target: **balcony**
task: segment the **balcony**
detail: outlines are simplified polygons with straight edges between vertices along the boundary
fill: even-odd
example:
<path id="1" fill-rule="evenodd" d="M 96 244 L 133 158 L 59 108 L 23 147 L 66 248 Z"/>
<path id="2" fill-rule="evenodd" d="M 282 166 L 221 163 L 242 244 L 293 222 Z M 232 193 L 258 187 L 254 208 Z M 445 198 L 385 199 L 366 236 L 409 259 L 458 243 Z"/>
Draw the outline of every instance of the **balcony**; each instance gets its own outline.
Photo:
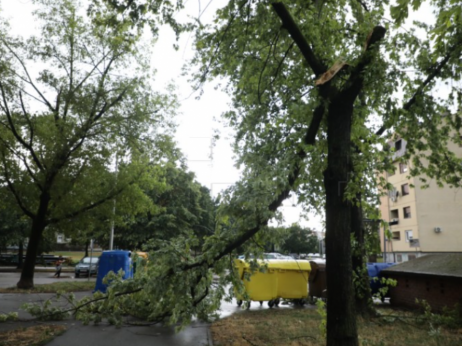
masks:
<path id="1" fill-rule="evenodd" d="M 394 161 L 401 157 L 405 155 L 406 151 L 406 141 L 403 139 L 398 139 L 395 143 L 392 142 L 390 146 L 394 147 L 395 151 L 392 156 L 392 160 Z"/>
<path id="2" fill-rule="evenodd" d="M 393 218 L 395 219 L 391 219 L 389 222 L 389 226 L 398 225 L 399 223 L 399 219 L 397 218 Z"/>

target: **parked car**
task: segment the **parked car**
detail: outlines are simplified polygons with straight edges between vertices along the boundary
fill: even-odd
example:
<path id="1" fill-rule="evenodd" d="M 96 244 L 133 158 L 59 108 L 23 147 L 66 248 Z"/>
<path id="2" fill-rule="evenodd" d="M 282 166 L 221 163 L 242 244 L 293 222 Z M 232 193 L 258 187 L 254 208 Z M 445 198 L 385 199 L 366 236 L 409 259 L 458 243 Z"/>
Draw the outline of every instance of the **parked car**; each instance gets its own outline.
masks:
<path id="1" fill-rule="evenodd" d="M 84 257 L 75 267 L 75 277 L 77 278 L 81 276 L 79 275 L 86 275 L 84 276 L 92 275 L 96 275 L 98 270 L 98 267 L 99 257 Z"/>
<path id="2" fill-rule="evenodd" d="M 268 260 L 269 259 L 294 259 L 293 257 L 280 254 L 281 253 L 263 253 L 263 258 Z M 244 260 L 245 259 L 245 255 L 242 255 L 238 256 L 238 259 Z M 253 259 L 254 257 L 255 256 L 251 255 L 250 254 L 249 259 Z"/>
<path id="3" fill-rule="evenodd" d="M 263 254 L 265 259 L 280 259 L 278 260 L 285 259 L 293 259 L 293 257 L 285 255 L 281 255 L 283 254 L 272 252 L 274 253 L 265 253 Z"/>

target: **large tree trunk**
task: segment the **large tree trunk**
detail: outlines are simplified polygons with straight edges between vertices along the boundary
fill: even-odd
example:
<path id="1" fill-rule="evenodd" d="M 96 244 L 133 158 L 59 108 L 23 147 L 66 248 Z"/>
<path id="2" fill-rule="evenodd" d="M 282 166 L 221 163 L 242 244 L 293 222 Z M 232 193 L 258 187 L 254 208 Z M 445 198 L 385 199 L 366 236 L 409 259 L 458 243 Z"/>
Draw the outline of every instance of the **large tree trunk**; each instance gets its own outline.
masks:
<path id="1" fill-rule="evenodd" d="M 326 252 L 327 260 L 326 264 L 327 296 L 327 346 L 358 346 L 356 315 L 354 300 L 354 289 L 352 277 L 352 259 L 350 237 L 351 231 L 351 204 L 345 200 L 344 193 L 347 185 L 350 162 L 350 142 L 352 109 L 352 103 L 337 99 L 330 104 L 328 115 L 328 165 L 324 175 L 326 194 Z"/>
<path id="2" fill-rule="evenodd" d="M 351 208 L 351 230 L 355 240 L 355 247 L 352 256 L 352 265 L 353 271 L 356 275 L 358 281 L 355 286 L 355 296 L 356 310 L 357 314 L 367 317 L 369 314 L 373 313 L 371 292 L 369 278 L 366 268 L 365 257 L 366 259 L 365 240 L 365 233 L 363 212 L 361 207 L 354 205 Z M 361 194 L 356 197 L 361 200 Z"/>
<path id="3" fill-rule="evenodd" d="M 42 237 L 42 234 L 46 226 L 46 215 L 47 215 L 50 198 L 49 194 L 47 192 L 43 192 L 40 198 L 40 202 L 37 214 L 33 220 L 26 255 L 26 257 L 19 282 L 17 283 L 17 287 L 21 289 L 29 289 L 34 287 L 33 280 L 35 269 L 35 263 L 38 252 L 39 243 Z"/>

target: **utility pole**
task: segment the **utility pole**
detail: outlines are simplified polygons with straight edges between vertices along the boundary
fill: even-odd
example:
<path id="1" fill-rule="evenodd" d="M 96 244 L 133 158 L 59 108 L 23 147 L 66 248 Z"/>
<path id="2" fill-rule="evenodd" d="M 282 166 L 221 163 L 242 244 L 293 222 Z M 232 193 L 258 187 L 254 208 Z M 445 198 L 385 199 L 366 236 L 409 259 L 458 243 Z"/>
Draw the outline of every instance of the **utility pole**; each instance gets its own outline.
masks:
<path id="1" fill-rule="evenodd" d="M 114 232 L 115 223 L 116 203 L 116 199 L 114 196 L 113 203 L 113 213 L 112 217 L 110 233 L 110 237 L 109 250 L 113 250 Z M 116 152 L 115 172 L 115 179 L 116 177 L 115 184 L 116 185 L 114 188 L 118 187 L 117 186 L 118 163 L 118 152 Z"/>
<path id="2" fill-rule="evenodd" d="M 114 233 L 115 221 L 116 204 L 116 200 L 114 197 L 113 202 L 113 215 L 111 223 L 111 228 L 110 239 L 109 250 L 113 250 Z"/>

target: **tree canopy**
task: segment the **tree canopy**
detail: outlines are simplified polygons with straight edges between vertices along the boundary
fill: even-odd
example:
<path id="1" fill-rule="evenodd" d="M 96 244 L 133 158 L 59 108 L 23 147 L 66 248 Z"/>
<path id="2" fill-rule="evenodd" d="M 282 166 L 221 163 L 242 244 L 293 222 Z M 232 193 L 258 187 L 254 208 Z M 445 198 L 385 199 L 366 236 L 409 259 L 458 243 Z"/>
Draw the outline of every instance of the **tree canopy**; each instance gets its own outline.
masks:
<path id="1" fill-rule="evenodd" d="M 204 239 L 200 256 L 191 256 L 191 246 L 197 246 L 197 240 L 182 235 L 163 244 L 153 255 L 154 260 L 137 280 L 115 283 L 104 306 L 122 314 L 118 304 L 149 319 L 188 322 L 193 315 L 205 318 L 218 307 L 228 281 L 236 280 L 232 275 L 232 252 L 250 239 L 258 248 L 272 233 L 266 225 L 293 190 L 307 209 L 326 210 L 327 283 L 328 287 L 327 324 L 327 345 L 358 345 L 353 284 L 351 234 L 362 227 L 362 207 L 379 191 L 375 173 L 389 168 L 393 152 L 382 150 L 392 133 L 409 141 L 408 152 L 401 160 L 412 160 L 411 175 L 424 173 L 456 187 L 461 185 L 461 159 L 454 156 L 447 148 L 448 141 L 459 142 L 461 119 L 457 111 L 461 102 L 460 78 L 462 41 L 460 1 L 430 0 L 424 3 L 434 5 L 434 23 L 408 22 L 409 8 L 418 9 L 424 1 L 399 1 L 395 6 L 383 1 L 272 1 L 230 0 L 210 26 L 199 26 L 197 41 L 198 54 L 195 60 L 201 70 L 196 77 L 199 84 L 216 76 L 225 77 L 227 92 L 233 96 L 233 110 L 224 116 L 236 131 L 235 150 L 244 169 L 243 178 L 222 197 L 215 233 Z M 147 0 L 108 1 L 121 17 L 127 11 L 142 15 L 147 8 L 139 6 L 158 2 Z M 222 275 L 218 286 L 212 290 L 211 270 Z M 446 94 L 438 93 L 445 82 Z M 231 269 L 230 275 L 226 275 L 225 268 Z"/>
<path id="2" fill-rule="evenodd" d="M 315 233 L 311 229 L 304 228 L 297 224 L 294 224 L 289 227 L 284 228 L 285 238 L 281 245 L 281 249 L 286 253 L 304 254 L 313 253 L 319 253 L 319 240 Z"/>
<path id="3" fill-rule="evenodd" d="M 202 238 L 214 233 L 215 224 L 215 204 L 208 189 L 197 182 L 193 173 L 188 171 L 184 165 L 176 167 L 175 163 L 168 163 L 161 171 L 159 178 L 166 183 L 163 190 L 153 189 L 145 191 L 154 208 L 146 212 L 123 217 L 124 210 L 118 212 L 125 221 L 118 226 L 115 231 L 115 245 L 120 248 L 137 249 L 144 249 L 149 242 L 151 249 L 156 247 L 156 243 L 170 240 L 180 236 L 189 236 Z M 105 237 L 97 238 L 100 244 L 104 241 L 100 240 L 106 238 L 109 232 L 105 232 Z"/>
<path id="4" fill-rule="evenodd" d="M 126 211 L 150 208 L 151 204 L 140 185 L 154 188 L 159 180 L 155 178 L 156 169 L 149 163 L 166 157 L 164 142 L 171 132 L 168 119 L 172 116 L 176 102 L 172 93 L 165 95 L 152 91 L 148 56 L 137 42 L 137 37 L 129 28 L 122 26 L 103 26 L 80 13 L 78 1 L 35 1 L 39 5 L 34 15 L 42 25 L 40 35 L 26 39 L 9 37 L 3 24 L 0 43 L 2 72 L 0 82 L 0 179 L 25 215 L 32 220 L 32 224 L 26 260 L 19 286 L 28 287 L 32 286 L 33 266 L 37 247 L 45 227 L 80 216 L 87 211 L 97 208 L 111 212 L 111 202 L 115 196 Z"/>
<path id="5" fill-rule="evenodd" d="M 410 142 L 402 161 L 412 160 L 411 175 L 424 174 L 455 186 L 461 185 L 461 160 L 448 150 L 448 141 L 460 142 L 460 87 L 456 81 L 460 80 L 461 30 L 460 11 L 455 8 L 452 1 L 433 1 L 436 19 L 434 23 L 406 22 L 410 30 L 401 25 L 407 17 L 409 3 L 405 1 L 393 6 L 381 1 L 291 1 L 231 1 L 218 12 L 214 24 L 199 33 L 197 41 L 198 52 L 196 61 L 202 68 L 197 76 L 199 83 L 219 75 L 227 78 L 226 91 L 233 95 L 235 109 L 224 116 L 236 130 L 235 150 L 244 169 L 245 189 L 233 191 L 233 200 L 252 200 L 256 219 L 264 226 L 266 206 L 275 206 L 293 190 L 306 209 L 326 210 L 327 282 L 328 288 L 327 345 L 357 345 L 355 316 L 350 236 L 354 232 L 358 244 L 363 243 L 361 232 L 356 233 L 356 229 L 364 229 L 361 210 L 379 189 L 375 174 L 390 166 L 392 152 L 382 151 L 392 133 Z M 446 95 L 436 95 L 444 81 L 451 83 Z M 250 224 L 244 234 L 253 235 L 256 228 Z M 413 9 L 418 9 L 423 2 L 412 2 Z M 378 180 L 383 189 L 386 182 Z M 343 315 L 340 324 L 336 316 Z"/>

